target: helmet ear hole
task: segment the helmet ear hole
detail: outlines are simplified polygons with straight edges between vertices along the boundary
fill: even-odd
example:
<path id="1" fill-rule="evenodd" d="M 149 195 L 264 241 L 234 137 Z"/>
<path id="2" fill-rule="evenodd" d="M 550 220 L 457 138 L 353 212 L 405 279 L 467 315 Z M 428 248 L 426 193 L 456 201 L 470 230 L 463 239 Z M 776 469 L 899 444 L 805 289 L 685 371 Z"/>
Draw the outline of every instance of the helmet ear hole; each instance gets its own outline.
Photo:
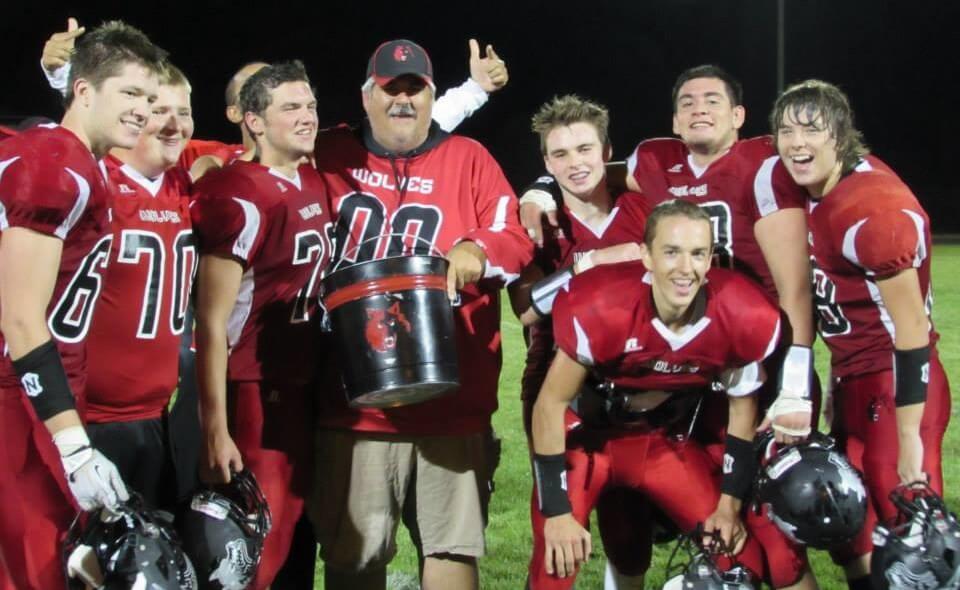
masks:
<path id="1" fill-rule="evenodd" d="M 779 449 L 760 471 L 757 482 L 757 502 L 782 532 L 795 541 L 820 549 L 829 549 L 847 542 L 860 532 L 865 523 L 867 508 L 867 493 L 860 474 L 835 447 L 834 439 L 818 433 L 804 443 Z"/>
<path id="2" fill-rule="evenodd" d="M 232 476 L 230 484 L 204 488 L 194 494 L 178 515 L 177 527 L 184 542 L 184 549 L 195 565 L 199 578 L 204 580 L 204 589 L 245 589 L 254 578 L 258 568 L 264 540 L 271 527 L 271 515 L 265 498 L 253 474 L 246 469 Z"/>

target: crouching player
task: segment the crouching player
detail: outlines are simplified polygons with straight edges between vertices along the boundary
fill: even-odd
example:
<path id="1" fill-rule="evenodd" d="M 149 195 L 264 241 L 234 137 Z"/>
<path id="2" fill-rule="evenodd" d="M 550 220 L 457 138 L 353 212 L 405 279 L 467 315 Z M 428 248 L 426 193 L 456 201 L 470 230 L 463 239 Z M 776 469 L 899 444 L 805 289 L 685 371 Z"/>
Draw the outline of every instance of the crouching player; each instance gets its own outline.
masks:
<path id="1" fill-rule="evenodd" d="M 734 272 L 718 269 L 709 273 L 713 241 L 710 217 L 694 204 L 672 200 L 657 207 L 647 220 L 641 262 L 594 269 L 573 279 L 566 290 L 559 292 L 553 310 L 557 353 L 534 407 L 532 428 L 539 513 L 534 515 L 534 549 L 529 574 L 530 588 L 571 588 L 577 568 L 591 552 L 591 538 L 584 525 L 601 491 L 616 485 L 639 490 L 683 531 L 692 531 L 699 522 L 723 541 L 755 576 L 763 569 L 760 545 L 746 534 L 739 513 L 756 467 L 751 443 L 758 413 L 754 394 L 765 380 L 761 362 L 772 352 L 780 338 L 780 314 L 761 289 Z M 718 478 L 707 450 L 685 436 L 703 396 L 718 395 L 716 388 L 726 392 L 729 408 L 723 475 Z M 609 385 L 600 418 L 588 421 L 572 420 L 566 410 L 591 370 Z"/>

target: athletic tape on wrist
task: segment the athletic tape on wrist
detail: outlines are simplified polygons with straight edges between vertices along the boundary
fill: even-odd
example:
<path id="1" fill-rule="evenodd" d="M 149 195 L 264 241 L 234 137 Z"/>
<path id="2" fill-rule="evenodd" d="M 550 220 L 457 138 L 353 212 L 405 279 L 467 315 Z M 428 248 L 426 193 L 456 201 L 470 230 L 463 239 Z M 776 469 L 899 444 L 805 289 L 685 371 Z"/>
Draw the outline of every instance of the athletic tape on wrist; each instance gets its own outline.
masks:
<path id="1" fill-rule="evenodd" d="M 809 421 L 805 428 L 799 429 L 786 427 L 775 422 L 776 418 L 785 414 L 794 413 L 806 413 L 811 414 L 812 420 L 812 403 L 810 400 L 793 398 L 781 395 L 771 405 L 766 414 L 767 418 L 771 420 L 772 428 L 776 431 L 784 434 L 790 436 L 804 437 L 809 435 L 812 430 Z"/>
<path id="2" fill-rule="evenodd" d="M 926 402 L 929 377 L 929 368 L 930 350 L 929 346 L 908 350 L 894 350 L 895 405 L 898 407 Z"/>
<path id="3" fill-rule="evenodd" d="M 787 394 L 796 399 L 811 400 L 811 385 L 813 378 L 813 352 L 811 347 L 791 344 L 786 353 L 780 374 L 779 389 L 781 397 Z"/>
<path id="4" fill-rule="evenodd" d="M 50 340 L 31 351 L 13 363 L 27 397 L 33 406 L 40 420 L 44 421 L 64 411 L 75 409 L 75 402 L 59 352 L 54 341 Z"/>
<path id="5" fill-rule="evenodd" d="M 551 194 L 547 191 L 537 188 L 531 188 L 525 192 L 519 201 L 520 206 L 530 203 L 537 205 L 543 212 L 555 211 L 558 208 L 556 202 Z"/>
<path id="6" fill-rule="evenodd" d="M 573 267 L 567 267 L 539 280 L 531 287 L 530 296 L 530 303 L 531 307 L 538 316 L 543 317 L 551 314 L 553 306 L 556 296 L 560 289 L 567 285 L 574 275 Z"/>
<path id="7" fill-rule="evenodd" d="M 725 450 L 723 458 L 721 492 L 741 500 L 746 497 L 752 484 L 757 465 L 752 442 L 727 434 L 725 441 Z"/>
<path id="8" fill-rule="evenodd" d="M 573 510 L 567 494 L 566 477 L 566 460 L 563 453 L 554 455 L 545 455 L 535 454 L 533 462 L 539 510 L 544 517 L 551 517 L 569 513 Z"/>

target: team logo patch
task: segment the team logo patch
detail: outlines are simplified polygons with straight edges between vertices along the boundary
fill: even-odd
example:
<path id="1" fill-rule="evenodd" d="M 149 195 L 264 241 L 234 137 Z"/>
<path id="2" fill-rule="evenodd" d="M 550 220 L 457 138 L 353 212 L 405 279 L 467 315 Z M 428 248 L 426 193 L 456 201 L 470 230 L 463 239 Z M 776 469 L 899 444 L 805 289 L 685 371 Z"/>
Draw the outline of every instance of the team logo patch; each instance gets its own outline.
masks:
<path id="1" fill-rule="evenodd" d="M 400 302 L 396 302 L 386 309 L 367 309 L 368 318 L 365 330 L 365 336 L 370 348 L 382 354 L 395 349 L 398 332 L 401 328 L 408 334 L 412 331 L 412 326 L 398 306 Z"/>
<path id="2" fill-rule="evenodd" d="M 254 564 L 253 559 L 248 555 L 246 543 L 242 540 L 236 539 L 225 544 L 227 555 L 210 575 L 209 582 L 218 581 L 224 590 L 242 590 L 246 588 L 250 581 Z"/>
<path id="3" fill-rule="evenodd" d="M 393 55 L 394 60 L 400 62 L 404 62 L 411 58 L 413 54 L 412 48 L 407 45 L 399 45 L 394 48 Z"/>
<path id="4" fill-rule="evenodd" d="M 35 397 L 41 394 L 44 390 L 44 389 L 40 382 L 39 375 L 36 373 L 31 372 L 24 374 L 21 378 L 21 382 L 25 391 L 29 397 Z"/>

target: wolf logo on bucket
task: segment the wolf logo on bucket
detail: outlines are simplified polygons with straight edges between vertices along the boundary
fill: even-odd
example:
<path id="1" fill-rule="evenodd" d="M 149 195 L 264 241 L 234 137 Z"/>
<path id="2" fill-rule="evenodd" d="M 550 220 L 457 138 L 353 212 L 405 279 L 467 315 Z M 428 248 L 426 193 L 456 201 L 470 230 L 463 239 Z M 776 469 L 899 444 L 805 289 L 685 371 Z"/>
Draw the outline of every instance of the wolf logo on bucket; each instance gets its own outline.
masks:
<path id="1" fill-rule="evenodd" d="M 399 307 L 399 302 L 394 302 L 391 306 L 385 309 L 367 309 L 368 318 L 365 331 L 365 336 L 370 348 L 382 354 L 395 349 L 398 331 L 401 327 L 408 335 L 413 328 Z"/>
<path id="2" fill-rule="evenodd" d="M 226 543 L 227 556 L 220 563 L 218 567 L 210 573 L 209 582 L 218 581 L 224 590 L 244 590 L 250 582 L 255 569 L 255 561 L 249 556 L 245 540 L 237 539 Z"/>

